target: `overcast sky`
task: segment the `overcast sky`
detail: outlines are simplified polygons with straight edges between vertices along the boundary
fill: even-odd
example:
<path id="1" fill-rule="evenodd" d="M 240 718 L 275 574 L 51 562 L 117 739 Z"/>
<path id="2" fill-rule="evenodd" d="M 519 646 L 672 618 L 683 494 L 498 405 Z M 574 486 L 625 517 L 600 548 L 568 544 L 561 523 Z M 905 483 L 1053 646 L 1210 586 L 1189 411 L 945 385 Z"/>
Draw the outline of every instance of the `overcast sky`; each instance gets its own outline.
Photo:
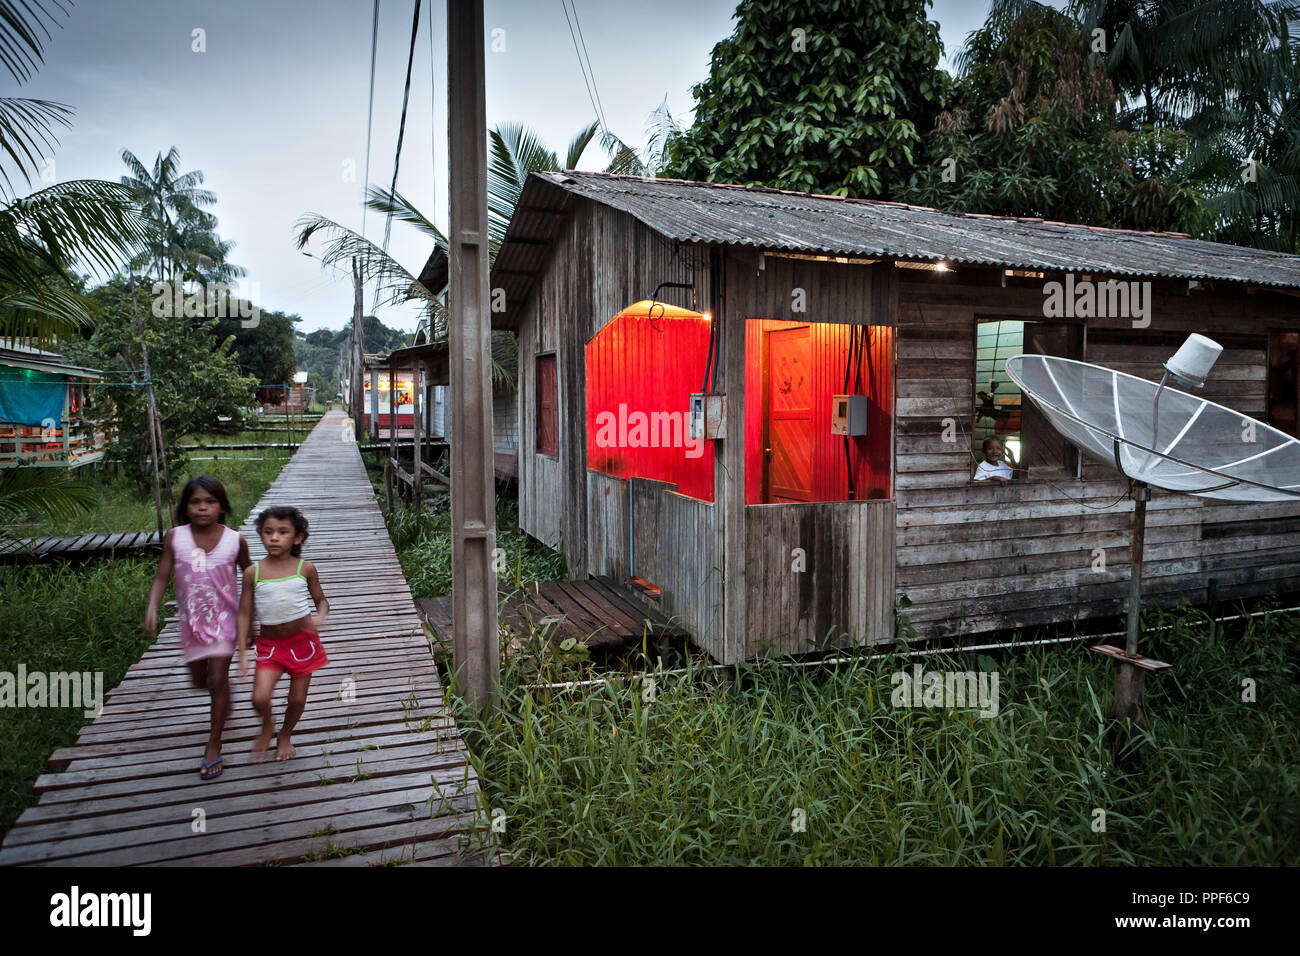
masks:
<path id="1" fill-rule="evenodd" d="M 365 167 L 372 0 L 75 0 L 70 13 L 48 44 L 43 68 L 18 94 L 67 103 L 76 110 L 73 127 L 60 133 L 52 171 L 57 181 L 94 177 L 116 181 L 125 171 L 119 156 L 126 147 L 151 168 L 155 155 L 177 146 L 184 170 L 201 169 L 217 198 L 218 233 L 236 244 L 231 259 L 248 270 L 249 289 L 260 306 L 302 315 L 301 329 L 340 328 L 351 318 L 351 280 L 302 255 L 292 243 L 294 220 L 310 210 L 360 230 Z M 675 117 L 690 118 L 690 88 L 706 76 L 711 47 L 733 31 L 734 0 L 575 0 L 581 30 L 608 126 L 630 143 L 644 143 L 646 118 L 665 98 Z M 533 127 L 561 158 L 572 135 L 595 118 L 560 0 L 486 0 L 488 125 L 517 120 Z M 416 51 L 398 189 L 446 228 L 445 2 L 424 5 Z M 386 185 L 391 182 L 414 0 L 381 0 L 369 181 Z M 987 12 L 988 0 L 935 0 L 932 12 L 950 58 Z M 394 222 L 389 252 L 417 274 L 432 246 L 409 226 Z M 415 310 L 381 309 L 379 315 L 388 325 L 414 329 Z M 370 212 L 365 218 L 366 236 L 381 242 L 384 217 Z M 593 143 L 579 168 L 602 169 L 606 158 Z M 195 52 L 194 30 L 201 30 L 205 52 Z M 495 29 L 506 49 L 490 52 Z M 431 71 L 428 11 L 433 8 Z"/>

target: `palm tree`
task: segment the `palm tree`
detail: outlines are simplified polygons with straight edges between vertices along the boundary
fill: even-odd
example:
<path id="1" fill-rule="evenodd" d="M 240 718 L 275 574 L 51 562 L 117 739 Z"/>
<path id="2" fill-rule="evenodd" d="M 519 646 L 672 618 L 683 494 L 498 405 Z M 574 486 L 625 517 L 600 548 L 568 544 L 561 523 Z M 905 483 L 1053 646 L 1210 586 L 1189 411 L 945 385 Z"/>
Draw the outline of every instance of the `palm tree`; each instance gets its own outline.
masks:
<path id="1" fill-rule="evenodd" d="M 133 256 L 146 239 L 145 226 L 129 192 L 118 184 L 89 180 L 59 183 L 17 198 L 14 173 L 30 187 L 41 158 L 56 146 L 55 126 L 69 127 L 73 109 L 61 103 L 3 96 L 0 100 L 0 267 L 0 338 L 26 340 L 39 348 L 50 348 L 92 322 L 92 315 L 67 272 L 74 264 L 111 274 L 122 260 Z M 92 491 L 71 482 L 66 474 L 43 468 L 11 468 L 0 474 L 0 518 L 7 523 L 23 513 L 42 512 L 59 515 L 88 506 L 95 499 Z M 43 61 L 42 33 L 48 39 L 50 26 L 60 25 L 51 9 L 68 14 L 59 3 L 40 0 L 0 0 L 0 63 L 20 85 L 32 77 Z"/>
<path id="2" fill-rule="evenodd" d="M 156 267 L 158 280 L 172 279 L 189 257 L 188 251 L 181 241 L 185 228 L 210 231 L 216 225 L 216 219 L 202 209 L 217 202 L 215 194 L 199 187 L 205 179 L 201 170 L 180 173 L 180 152 L 173 146 L 166 155 L 157 154 L 151 171 L 129 150 L 123 149 L 121 157 L 130 174 L 121 178 L 121 183 L 129 189 L 140 205 L 144 216 L 151 226 L 151 239 L 148 253 L 133 266 L 145 266 L 146 274 Z"/>
<path id="3" fill-rule="evenodd" d="M 31 340 L 35 346 L 47 348 L 91 321 L 91 315 L 65 271 L 74 264 L 111 274 L 124 256 L 135 253 L 145 233 L 128 192 L 115 184 L 91 180 L 64 182 L 17 197 L 15 179 L 20 177 L 29 188 L 43 156 L 50 154 L 57 144 L 54 127 L 69 127 L 73 110 L 64 103 L 0 96 L 0 337 Z M 60 5 L 39 0 L 0 0 L 0 62 L 19 85 L 28 81 L 43 61 L 42 33 L 48 38 L 50 25 L 60 25 L 49 7 L 67 15 Z"/>
<path id="4" fill-rule="evenodd" d="M 446 338 L 446 306 L 437 294 L 420 283 L 417 276 L 361 234 L 333 220 L 314 213 L 306 213 L 295 222 L 297 248 L 304 249 L 318 233 L 327 240 L 321 259 L 323 267 L 348 265 L 355 258 L 360 266 L 363 282 L 375 282 L 380 291 L 380 305 L 419 301 L 424 305 L 426 333 L 432 342 Z M 488 170 L 489 262 L 494 261 L 529 172 L 564 168 L 575 168 L 600 127 L 594 122 L 573 137 L 566 152 L 564 167 L 532 129 L 517 123 L 502 124 L 489 131 L 491 157 Z M 398 191 L 369 186 L 365 206 L 411 225 L 445 249 L 448 240 L 432 221 Z M 492 334 L 493 380 L 513 386 L 516 353 L 513 336 Z"/>

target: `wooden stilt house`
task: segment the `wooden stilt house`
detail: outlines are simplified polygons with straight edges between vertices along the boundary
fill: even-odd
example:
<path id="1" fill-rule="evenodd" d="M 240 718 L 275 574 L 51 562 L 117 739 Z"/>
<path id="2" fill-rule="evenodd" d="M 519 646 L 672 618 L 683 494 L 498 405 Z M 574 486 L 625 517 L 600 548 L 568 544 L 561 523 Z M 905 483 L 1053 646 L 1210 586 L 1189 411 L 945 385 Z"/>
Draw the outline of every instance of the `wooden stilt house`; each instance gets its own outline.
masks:
<path id="1" fill-rule="evenodd" d="M 519 335 L 519 521 L 526 532 L 562 550 L 573 575 L 635 582 L 645 601 L 680 620 L 720 662 L 895 639 L 906 628 L 925 638 L 969 634 L 1120 613 L 1127 591 L 1132 503 L 1117 472 L 1076 455 L 1017 392 L 1002 370 L 1006 357 L 1021 352 L 1066 355 L 1152 379 L 1190 331 L 1202 332 L 1226 347 L 1204 396 L 1296 433 L 1300 257 L 1196 241 L 1182 236 L 953 213 L 902 205 L 734 186 L 566 172 L 531 175 L 493 267 L 494 323 Z M 1300 505 L 1235 506 L 1156 492 L 1147 521 L 1145 589 L 1153 601 L 1204 600 L 1212 582 L 1222 598 L 1294 590 L 1300 583 Z M 984 437 L 999 437 L 1020 465 L 1010 483 L 973 480 Z"/>
<path id="2" fill-rule="evenodd" d="M 59 354 L 34 348 L 23 343 L 5 339 L 0 341 L 0 467 L 33 466 L 71 468 L 97 461 L 104 456 L 110 436 L 108 423 L 93 417 L 89 411 L 94 387 L 103 380 L 100 371 L 68 364 Z"/>

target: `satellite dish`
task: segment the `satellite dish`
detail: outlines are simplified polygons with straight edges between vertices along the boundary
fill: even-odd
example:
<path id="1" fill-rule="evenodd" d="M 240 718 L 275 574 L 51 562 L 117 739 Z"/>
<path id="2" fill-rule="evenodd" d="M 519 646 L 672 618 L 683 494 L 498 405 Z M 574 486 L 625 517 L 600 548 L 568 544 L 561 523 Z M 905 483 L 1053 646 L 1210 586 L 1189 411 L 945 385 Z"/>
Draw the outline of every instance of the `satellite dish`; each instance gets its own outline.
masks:
<path id="1" fill-rule="evenodd" d="M 1021 354 L 1006 360 L 1007 374 L 1042 411 L 1054 428 L 1090 457 L 1110 465 L 1131 479 L 1170 491 L 1238 502 L 1272 502 L 1300 500 L 1300 441 L 1268 425 L 1223 406 L 1163 385 L 1096 365 L 1052 356 Z"/>
<path id="2" fill-rule="evenodd" d="M 1129 721 L 1140 722 L 1140 706 L 1144 694 L 1143 671 L 1170 666 L 1137 653 L 1146 508 L 1151 485 L 1170 491 L 1236 502 L 1271 502 L 1300 500 L 1300 442 L 1270 426 L 1228 408 L 1165 386 L 1170 376 L 1193 387 L 1201 387 L 1223 348 L 1200 334 L 1193 334 L 1164 366 L 1166 371 L 1159 384 L 1089 363 L 1050 356 L 1022 354 L 1007 359 L 1006 373 L 1064 437 L 1090 457 L 1111 465 L 1135 482 L 1127 639 L 1124 651 L 1103 644 L 1092 648 L 1120 661 L 1115 684 L 1115 704 L 1110 716 L 1122 722 L 1115 740 L 1117 756 L 1127 746 Z"/>

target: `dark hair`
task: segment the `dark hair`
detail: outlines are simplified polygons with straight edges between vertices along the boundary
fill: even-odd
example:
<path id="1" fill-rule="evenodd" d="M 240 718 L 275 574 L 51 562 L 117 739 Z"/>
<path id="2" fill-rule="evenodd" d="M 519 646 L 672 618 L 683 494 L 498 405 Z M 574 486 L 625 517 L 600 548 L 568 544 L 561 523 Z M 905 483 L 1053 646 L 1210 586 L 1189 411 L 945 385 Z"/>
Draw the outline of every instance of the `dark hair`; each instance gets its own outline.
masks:
<path id="1" fill-rule="evenodd" d="M 256 529 L 260 535 L 265 521 L 269 518 L 290 521 L 294 527 L 295 533 L 302 535 L 302 541 L 292 546 L 290 552 L 293 557 L 301 557 L 302 545 L 308 539 L 308 522 L 305 516 L 297 508 L 289 506 L 275 506 L 263 510 L 256 519 Z"/>
<path id="2" fill-rule="evenodd" d="M 981 448 L 982 452 L 987 452 L 990 444 L 995 441 L 1001 443 L 1001 439 L 996 436 L 989 436 L 984 439 Z"/>
<path id="3" fill-rule="evenodd" d="M 207 491 L 216 499 L 221 508 L 219 523 L 225 523 L 231 510 L 231 506 L 224 486 L 218 479 L 210 475 L 198 475 L 189 480 L 182 490 L 176 516 L 176 525 L 189 524 L 188 509 L 189 502 L 194 493 L 200 489 Z"/>

